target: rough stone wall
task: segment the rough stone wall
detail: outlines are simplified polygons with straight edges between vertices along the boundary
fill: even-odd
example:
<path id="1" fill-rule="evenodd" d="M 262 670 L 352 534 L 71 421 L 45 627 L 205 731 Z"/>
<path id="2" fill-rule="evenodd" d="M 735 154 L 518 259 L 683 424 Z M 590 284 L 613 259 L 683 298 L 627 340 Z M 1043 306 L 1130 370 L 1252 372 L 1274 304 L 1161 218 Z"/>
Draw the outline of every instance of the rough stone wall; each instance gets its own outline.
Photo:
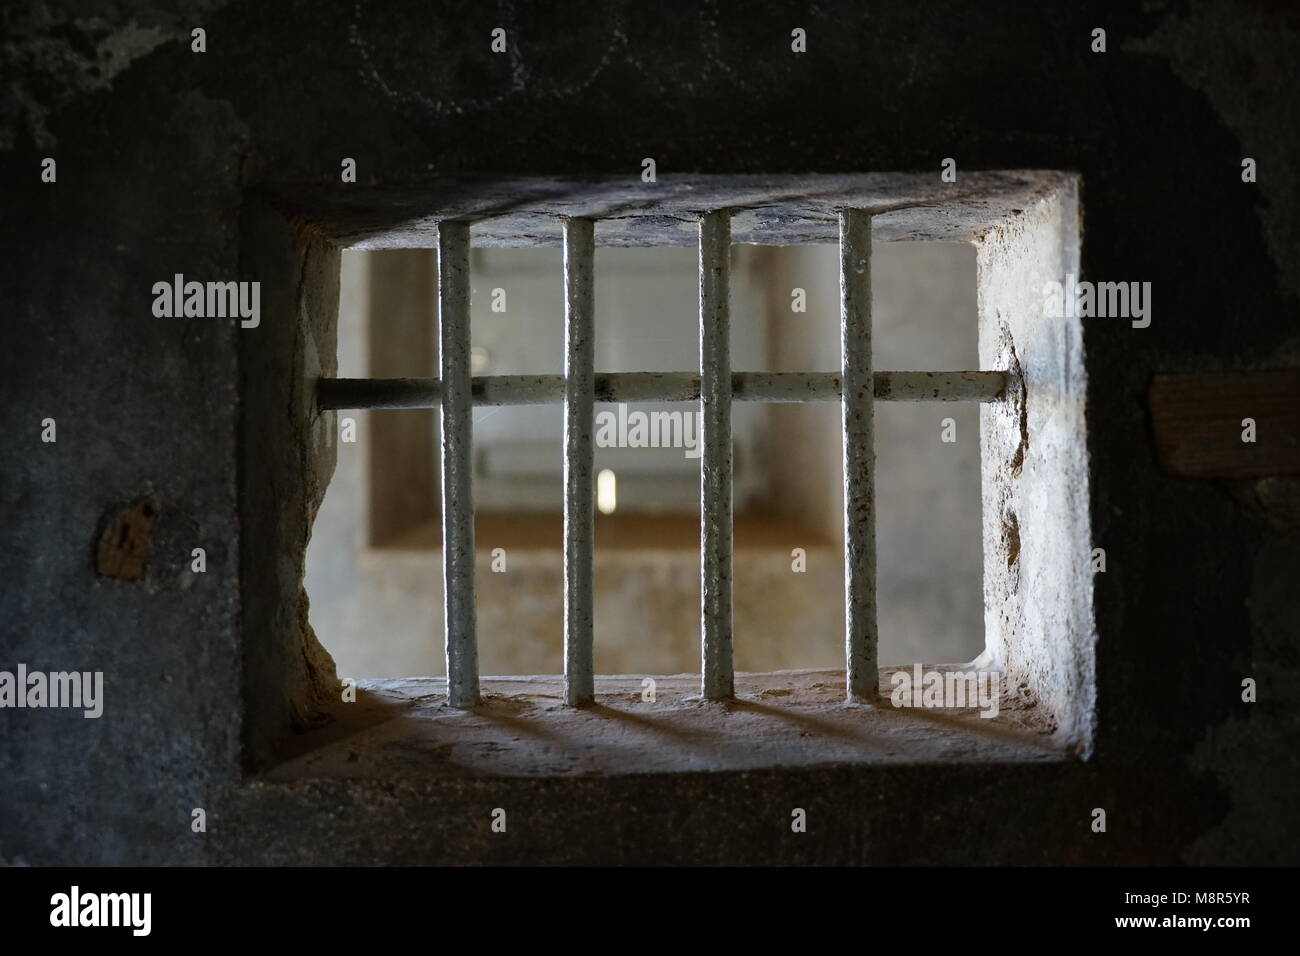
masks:
<path id="1" fill-rule="evenodd" d="M 9 5 L 0 43 L 0 283 L 4 436 L 1 663 L 105 670 L 105 716 L 96 722 L 63 712 L 0 712 L 0 856 L 9 862 L 534 861 L 927 862 L 1298 862 L 1300 814 L 1293 799 L 1297 727 L 1296 534 L 1257 523 L 1221 486 L 1162 474 L 1152 452 L 1144 398 L 1152 373 L 1296 364 L 1300 246 L 1292 171 L 1300 58 L 1296 14 L 1284 5 L 1183 2 L 1126 6 L 1060 0 L 1029 6 L 831 3 L 794 13 L 722 4 L 679 13 L 627 0 L 589 11 L 508 5 L 181 2 L 165 12 L 149 1 Z M 1099 726 L 1095 759 L 1067 767 L 804 771 L 625 781 L 451 783 L 434 792 L 400 784 L 231 786 L 241 754 L 240 435 L 239 328 L 219 321 L 157 321 L 149 312 L 151 284 L 176 272 L 207 280 L 240 274 L 241 212 L 253 190 L 299 183 L 337 189 L 341 158 L 357 157 L 361 183 L 416 184 L 436 174 L 638 173 L 648 154 L 663 173 L 930 170 L 952 155 L 961 169 L 1056 168 L 1080 173 L 1085 225 L 1083 270 L 1099 279 L 1152 281 L 1155 314 L 1148 330 L 1107 323 L 1084 328 L 1092 534 L 1108 548 L 1109 570 L 1095 581 Z M 93 569 L 93 543 L 108 515 L 150 493 L 159 503 L 148 567 L 141 580 L 101 579 Z M 811 794 L 838 819 L 794 846 L 769 823 Z M 509 844 L 465 825 L 487 800 L 520 806 Z M 208 573 L 190 577 L 183 560 L 197 541 L 208 546 Z M 487 34 L 499 24 L 511 31 L 511 54 L 490 56 Z M 1086 828 L 1094 806 L 1113 807 L 1106 836 Z M 1259 679 L 1259 704 L 1240 703 L 1241 677 Z M 209 808 L 209 833 L 190 833 L 191 807 Z M 791 27 L 808 30 L 809 53 L 789 54 Z M 58 158 L 58 184 L 39 182 L 42 157 Z M 1260 160 L 1259 182 L 1240 182 L 1242 156 Z M 1108 29 L 1108 53 L 1088 52 L 1092 27 Z M 208 30 L 208 53 L 190 53 L 190 27 Z M 58 443 L 39 442 L 42 418 L 58 419 Z"/>

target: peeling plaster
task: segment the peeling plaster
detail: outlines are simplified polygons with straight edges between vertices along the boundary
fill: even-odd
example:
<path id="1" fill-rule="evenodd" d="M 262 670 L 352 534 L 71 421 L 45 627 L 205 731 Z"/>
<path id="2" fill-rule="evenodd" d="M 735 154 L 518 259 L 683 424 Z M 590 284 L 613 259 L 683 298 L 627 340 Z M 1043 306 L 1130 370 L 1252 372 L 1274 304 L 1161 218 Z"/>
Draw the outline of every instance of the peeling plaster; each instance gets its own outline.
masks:
<path id="1" fill-rule="evenodd" d="M 39 149 L 52 150 L 59 144 L 50 127 L 50 120 L 59 110 L 80 97 L 113 88 L 114 80 L 138 61 L 169 41 L 189 40 L 191 22 L 174 13 L 161 13 L 142 3 L 137 16 L 118 26 L 103 16 L 75 16 L 50 3 L 19 4 L 6 9 L 0 18 L 0 75 L 5 91 L 0 102 L 0 151 L 13 150 L 24 132 Z M 220 8 L 220 3 L 194 4 L 196 18 Z"/>
<path id="2" fill-rule="evenodd" d="M 1256 184 L 1240 183 L 1240 166 L 1225 168 L 1225 176 L 1245 189 L 1259 190 L 1257 207 L 1270 253 L 1278 269 L 1279 280 L 1292 297 L 1300 297 L 1300 273 L 1282 266 L 1300 260 L 1300 219 L 1294 212 L 1300 205 L 1300 186 L 1294 172 L 1294 142 L 1276 134 L 1277 129 L 1295 129 L 1300 122 L 1300 101 L 1294 88 L 1276 78 L 1289 75 L 1294 50 L 1260 40 L 1278 31 L 1277 11 L 1247 4 L 1217 5 L 1202 1 L 1191 3 L 1185 16 L 1169 16 L 1149 36 L 1124 42 L 1125 51 L 1155 54 L 1167 59 L 1175 74 L 1207 97 L 1213 109 L 1241 142 L 1241 158 L 1254 157 L 1258 163 Z M 1300 29 L 1300 14 L 1292 13 L 1292 29 Z"/>

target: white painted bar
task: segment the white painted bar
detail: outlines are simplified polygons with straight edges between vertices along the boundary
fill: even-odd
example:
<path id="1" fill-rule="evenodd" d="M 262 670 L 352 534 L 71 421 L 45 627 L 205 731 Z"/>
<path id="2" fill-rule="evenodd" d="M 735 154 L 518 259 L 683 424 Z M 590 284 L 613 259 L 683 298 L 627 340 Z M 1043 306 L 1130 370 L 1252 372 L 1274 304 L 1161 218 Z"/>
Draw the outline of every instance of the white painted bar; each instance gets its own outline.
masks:
<path id="1" fill-rule="evenodd" d="M 872 368 L 871 251 L 872 216 L 867 211 L 847 208 L 840 215 L 840 254 L 842 389 L 846 650 L 846 690 L 849 700 L 873 700 L 878 694 L 878 630 L 876 596 L 876 557 L 874 479 L 874 379 Z"/>
<path id="2" fill-rule="evenodd" d="M 445 647 L 449 706 L 471 708 L 480 701 L 476 635 L 474 511 L 472 493 L 472 405 L 470 366 L 470 317 L 469 228 L 465 222 L 442 221 L 438 230 L 438 316 L 441 387 L 441 488 Z"/>

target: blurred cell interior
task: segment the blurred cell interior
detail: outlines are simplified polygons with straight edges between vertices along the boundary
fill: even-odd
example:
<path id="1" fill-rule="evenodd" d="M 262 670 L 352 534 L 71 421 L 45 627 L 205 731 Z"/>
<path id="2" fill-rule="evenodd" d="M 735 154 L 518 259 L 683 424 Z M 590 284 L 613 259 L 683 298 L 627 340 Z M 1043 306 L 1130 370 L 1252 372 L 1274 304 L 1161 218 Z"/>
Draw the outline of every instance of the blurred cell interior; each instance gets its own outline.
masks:
<path id="1" fill-rule="evenodd" d="M 355 421 L 355 440 L 339 442 L 337 466 L 311 533 L 306 580 L 312 625 L 337 662 L 341 677 L 434 676 L 444 674 L 436 409 L 339 411 Z M 762 671 L 843 666 L 843 620 L 840 405 L 828 403 L 734 405 L 734 645 L 737 670 Z M 881 664 L 955 663 L 973 660 L 983 649 L 979 408 L 976 404 L 879 402 L 876 406 L 878 596 Z M 668 412 L 684 447 L 596 447 L 596 468 L 601 474 L 595 562 L 595 655 L 598 674 L 679 674 L 699 671 L 699 469 L 696 403 L 597 405 L 598 422 L 636 421 L 636 413 Z M 475 407 L 473 438 L 480 670 L 485 675 L 553 674 L 562 671 L 562 405 Z M 736 371 L 833 371 L 839 368 L 838 246 L 733 246 L 731 283 L 732 365 Z M 967 243 L 877 242 L 872 250 L 874 366 L 886 370 L 978 369 L 975 252 Z M 596 371 L 699 371 L 697 252 L 691 247 L 598 248 L 596 255 Z M 338 344 L 340 377 L 437 377 L 437 259 L 432 249 L 345 251 L 342 266 Z M 548 248 L 474 248 L 471 259 L 473 375 L 562 374 L 564 367 L 562 251 Z"/>

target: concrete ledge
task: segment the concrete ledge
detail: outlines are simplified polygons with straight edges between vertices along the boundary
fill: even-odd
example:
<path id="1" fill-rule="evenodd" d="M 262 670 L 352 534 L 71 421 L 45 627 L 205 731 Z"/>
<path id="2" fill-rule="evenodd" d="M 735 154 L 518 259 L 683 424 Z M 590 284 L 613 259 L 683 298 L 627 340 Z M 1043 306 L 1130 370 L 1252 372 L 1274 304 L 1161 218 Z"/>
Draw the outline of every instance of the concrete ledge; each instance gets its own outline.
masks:
<path id="1" fill-rule="evenodd" d="M 964 171 L 960 183 L 941 183 L 936 173 L 883 172 L 848 175 L 664 175 L 655 183 L 643 183 L 635 177 L 569 178 L 551 177 L 453 179 L 407 188 L 364 187 L 281 189 L 269 198 L 304 234 L 342 246 L 367 249 L 434 247 L 439 218 L 471 219 L 471 243 L 477 247 L 559 246 L 562 216 L 585 216 L 599 219 L 594 235 L 598 246 L 693 246 L 697 243 L 700 212 L 730 208 L 733 243 L 781 245 L 838 241 L 837 211 L 849 204 L 873 211 L 873 240 L 974 241 L 994 223 L 1014 218 L 1060 189 L 1068 174 L 1045 170 Z"/>
<path id="2" fill-rule="evenodd" d="M 877 707 L 844 705 L 844 672 L 827 669 L 736 675 L 737 700 L 720 704 L 700 699 L 698 675 L 655 676 L 656 701 L 642 701 L 643 675 L 598 677 L 596 705 L 581 709 L 564 706 L 561 677 L 485 678 L 483 703 L 470 712 L 446 707 L 445 681 L 439 678 L 360 681 L 357 703 L 343 705 L 333 726 L 301 738 L 302 753 L 261 776 L 267 783 L 327 778 L 568 777 L 746 770 L 798 766 L 952 763 L 1029 763 L 1067 760 L 1067 752 L 1053 742 L 1052 727 L 1031 695 L 1004 687 L 996 717 L 981 718 L 976 708 L 948 709 L 894 708 L 887 698 Z M 881 694 L 889 694 L 891 674 L 907 666 L 881 668 Z M 934 670 L 966 670 L 961 665 Z"/>

